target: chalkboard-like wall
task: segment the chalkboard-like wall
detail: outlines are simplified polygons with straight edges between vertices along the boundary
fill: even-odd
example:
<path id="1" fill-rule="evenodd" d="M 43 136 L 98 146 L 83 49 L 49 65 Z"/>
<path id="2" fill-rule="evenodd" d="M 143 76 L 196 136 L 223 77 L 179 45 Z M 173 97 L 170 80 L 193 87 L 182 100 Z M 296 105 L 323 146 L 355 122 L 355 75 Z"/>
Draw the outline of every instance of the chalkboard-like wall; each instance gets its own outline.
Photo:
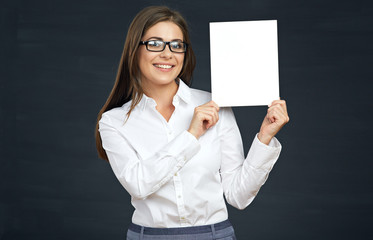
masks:
<path id="1" fill-rule="evenodd" d="M 95 151 L 94 130 L 97 113 L 105 101 L 112 87 L 129 23 L 138 11 L 146 6 L 164 4 L 181 11 L 190 25 L 192 43 L 198 59 L 192 87 L 210 91 L 209 39 L 208 22 L 215 21 L 278 19 L 279 38 L 280 90 L 282 98 L 287 100 L 291 121 L 280 133 L 278 137 L 283 146 L 283 151 L 268 180 L 252 204 L 242 211 L 229 207 L 230 218 L 239 239 L 366 239 L 373 238 L 370 228 L 373 222 L 372 150 L 373 86 L 373 5 L 371 1 L 322 0 L 304 1 L 291 0 L 279 1 L 273 0 L 187 1 L 61 0 L 11 1 L 5 0 L 0 3 L 1 33 L 0 70 L 0 240 L 30 239 L 123 239 L 133 211 L 129 196 L 116 179 L 109 165 L 98 158 Z M 247 151 L 266 111 L 266 107 L 240 107 L 234 109 L 245 147 Z"/>

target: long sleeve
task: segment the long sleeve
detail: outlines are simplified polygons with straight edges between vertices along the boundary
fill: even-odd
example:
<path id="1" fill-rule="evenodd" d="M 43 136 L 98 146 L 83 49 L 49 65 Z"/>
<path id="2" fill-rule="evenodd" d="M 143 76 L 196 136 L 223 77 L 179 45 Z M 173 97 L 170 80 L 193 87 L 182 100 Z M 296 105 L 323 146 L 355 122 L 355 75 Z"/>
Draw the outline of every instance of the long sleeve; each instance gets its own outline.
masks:
<path id="1" fill-rule="evenodd" d="M 176 172 L 185 165 L 185 163 L 189 160 L 198 152 L 200 147 L 198 142 L 188 131 L 183 131 L 171 141 L 146 159 L 142 159 L 133 147 L 130 142 L 113 124 L 109 116 L 103 114 L 102 118 L 99 123 L 99 130 L 102 141 L 102 145 L 106 152 L 112 168 L 116 176 L 125 189 L 129 192 L 132 197 L 143 199 L 160 189 L 162 185 L 169 181 Z"/>
<path id="2" fill-rule="evenodd" d="M 219 131 L 221 146 L 221 154 L 222 158 L 221 169 L 220 169 L 224 194 L 228 203 L 239 209 L 243 209 L 251 203 L 257 194 L 260 188 L 265 182 L 273 166 L 277 160 L 281 150 L 281 146 L 277 139 L 273 138 L 268 146 L 260 142 L 256 135 L 246 158 L 244 158 L 242 142 L 241 136 L 232 111 L 231 108 L 224 108 L 221 112 Z"/>

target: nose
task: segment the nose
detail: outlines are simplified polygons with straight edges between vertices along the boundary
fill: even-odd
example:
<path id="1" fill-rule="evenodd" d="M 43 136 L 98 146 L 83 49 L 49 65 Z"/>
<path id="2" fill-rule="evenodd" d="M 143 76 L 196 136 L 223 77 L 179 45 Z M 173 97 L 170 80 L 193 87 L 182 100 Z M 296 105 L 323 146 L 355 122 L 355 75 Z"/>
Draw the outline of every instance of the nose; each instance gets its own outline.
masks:
<path id="1" fill-rule="evenodd" d="M 173 53 L 171 52 L 169 43 L 167 43 L 164 50 L 161 52 L 160 56 L 166 58 L 172 58 Z"/>

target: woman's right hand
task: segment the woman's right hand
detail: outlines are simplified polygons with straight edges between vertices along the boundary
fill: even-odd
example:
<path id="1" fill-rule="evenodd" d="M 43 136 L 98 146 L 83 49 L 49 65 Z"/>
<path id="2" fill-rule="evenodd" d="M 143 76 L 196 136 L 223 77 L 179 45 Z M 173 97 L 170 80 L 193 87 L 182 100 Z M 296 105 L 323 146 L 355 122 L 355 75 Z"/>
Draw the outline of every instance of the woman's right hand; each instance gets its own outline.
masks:
<path id="1" fill-rule="evenodd" d="M 195 108 L 193 117 L 189 128 L 188 131 L 198 139 L 210 128 L 216 124 L 219 119 L 219 106 L 213 101 L 211 101 L 204 104 Z"/>

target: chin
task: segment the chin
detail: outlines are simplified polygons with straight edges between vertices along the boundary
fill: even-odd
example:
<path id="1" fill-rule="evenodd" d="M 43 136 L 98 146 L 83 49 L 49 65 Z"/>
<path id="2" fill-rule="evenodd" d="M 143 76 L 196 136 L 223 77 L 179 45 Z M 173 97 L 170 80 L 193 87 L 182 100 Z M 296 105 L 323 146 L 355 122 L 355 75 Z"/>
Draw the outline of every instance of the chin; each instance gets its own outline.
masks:
<path id="1" fill-rule="evenodd" d="M 176 78 L 178 77 L 171 79 L 164 79 L 160 80 L 159 78 L 159 80 L 154 82 L 155 84 L 160 85 L 169 85 L 174 83 Z"/>
<path id="2" fill-rule="evenodd" d="M 152 82 L 155 84 L 164 85 L 172 84 L 172 83 L 176 81 L 174 80 L 178 78 L 177 75 L 171 76 L 162 76 L 156 77 L 156 74 L 152 75 L 155 77 Z"/>

